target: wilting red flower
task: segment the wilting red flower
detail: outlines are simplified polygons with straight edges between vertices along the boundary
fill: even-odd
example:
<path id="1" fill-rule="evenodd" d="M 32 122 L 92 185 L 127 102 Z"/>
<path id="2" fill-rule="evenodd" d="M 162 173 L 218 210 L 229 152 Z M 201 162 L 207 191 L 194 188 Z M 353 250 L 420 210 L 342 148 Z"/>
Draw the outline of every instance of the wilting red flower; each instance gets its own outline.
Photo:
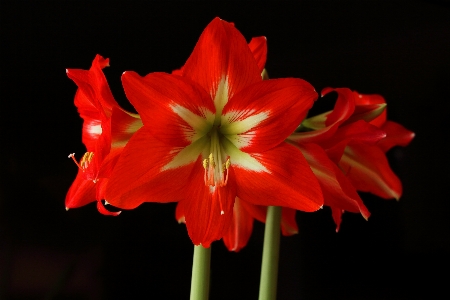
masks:
<path id="1" fill-rule="evenodd" d="M 97 55 L 93 61 L 90 70 L 67 69 L 67 74 L 78 86 L 74 101 L 80 115 L 83 119 L 82 140 L 88 150 L 78 163 L 75 159 L 74 153 L 69 155 L 75 162 L 79 168 L 78 173 L 66 196 L 65 204 L 67 209 L 79 207 L 97 200 L 97 207 L 100 212 L 107 215 L 118 215 L 118 212 L 111 212 L 105 209 L 101 201 L 104 197 L 104 192 L 108 178 L 123 148 L 133 133 L 142 126 L 139 116 L 122 110 L 114 99 L 101 69 L 109 65 L 109 60 Z"/>
<path id="2" fill-rule="evenodd" d="M 126 209 L 132 209 L 144 202 L 179 202 L 178 209 L 184 217 L 190 237 L 194 244 L 208 247 L 212 241 L 222 238 L 230 227 L 233 207 L 237 196 L 243 201 L 259 205 L 279 205 L 306 211 L 314 211 L 321 207 L 323 200 L 317 180 L 299 150 L 284 141 L 303 119 L 316 98 L 316 93 L 310 84 L 300 79 L 261 80 L 261 71 L 244 38 L 232 24 L 216 18 L 206 27 L 189 59 L 180 71 L 183 76 L 154 72 L 142 78 L 134 72 L 125 72 L 122 78 L 126 94 L 141 116 L 144 126 L 130 139 L 113 171 L 106 190 L 106 199 L 115 206 Z"/>

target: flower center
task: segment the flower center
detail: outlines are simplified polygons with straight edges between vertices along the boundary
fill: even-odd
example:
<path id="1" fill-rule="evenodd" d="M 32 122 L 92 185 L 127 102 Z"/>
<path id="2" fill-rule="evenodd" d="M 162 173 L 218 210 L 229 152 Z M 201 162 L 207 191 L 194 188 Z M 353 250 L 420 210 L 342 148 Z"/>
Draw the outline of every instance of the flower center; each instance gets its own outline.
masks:
<path id="1" fill-rule="evenodd" d="M 229 168 L 231 164 L 229 155 L 227 156 L 221 145 L 217 126 L 214 126 L 211 132 L 211 138 L 210 153 L 207 159 L 204 159 L 202 163 L 204 170 L 204 178 L 205 186 L 209 186 L 215 193 L 215 189 L 219 187 L 223 187 L 227 185 L 229 174 Z M 221 210 L 221 214 L 224 214 L 220 197 L 219 193 L 219 203 Z"/>

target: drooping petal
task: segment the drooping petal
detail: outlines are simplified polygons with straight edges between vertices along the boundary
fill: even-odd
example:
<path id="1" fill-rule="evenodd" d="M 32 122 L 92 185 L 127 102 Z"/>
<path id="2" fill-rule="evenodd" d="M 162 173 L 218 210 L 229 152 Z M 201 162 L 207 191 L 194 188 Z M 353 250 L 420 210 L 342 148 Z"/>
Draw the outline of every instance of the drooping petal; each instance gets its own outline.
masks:
<path id="1" fill-rule="evenodd" d="M 387 136 L 383 139 L 378 142 L 378 146 L 382 149 L 383 152 L 387 152 L 390 149 L 395 146 L 407 146 L 415 136 L 414 132 L 408 130 L 402 125 L 395 122 L 390 121 L 386 121 L 381 128 L 382 130 L 386 132 Z"/>
<path id="2" fill-rule="evenodd" d="M 187 183 L 193 166 L 205 145 L 198 145 L 194 143 L 189 147 L 183 148 L 168 146 L 152 136 L 145 126 L 134 134 L 123 151 L 110 177 L 106 191 L 106 200 L 114 206 L 125 209 L 132 209 L 144 202 L 175 202 L 185 197 L 182 191 Z M 185 152 L 181 159 L 176 158 L 183 151 Z"/>
<path id="3" fill-rule="evenodd" d="M 392 198 L 399 199 L 402 193 L 402 186 L 401 182 L 391 169 L 384 153 L 378 146 L 364 144 L 356 142 L 351 142 L 346 148 L 339 165 L 356 189 L 360 191 L 369 192 L 386 199 Z"/>
<path id="4" fill-rule="evenodd" d="M 310 166 L 312 170 L 319 180 L 320 185 L 324 196 L 324 201 L 325 205 L 335 208 L 352 212 L 361 212 L 364 218 L 368 218 L 370 214 L 357 193 L 355 189 L 337 166 L 328 158 L 326 153 L 320 146 L 313 144 L 304 144 L 299 147 Z"/>
<path id="5" fill-rule="evenodd" d="M 143 122 L 153 136 L 169 145 L 177 147 L 184 147 L 206 134 L 210 129 L 214 121 L 215 109 L 208 94 L 200 87 L 193 82 L 183 77 L 162 73 L 153 73 L 149 74 L 145 77 L 140 76 L 134 72 L 125 72 L 122 77 L 123 85 L 128 98 L 140 115 Z"/>
<path id="6" fill-rule="evenodd" d="M 265 66 L 267 55 L 267 41 L 266 37 L 263 36 L 259 37 L 253 37 L 248 45 L 254 57 L 260 71 L 261 72 L 263 72 Z"/>
<path id="7" fill-rule="evenodd" d="M 100 213 L 107 216 L 117 216 L 122 212 L 120 211 L 115 212 L 107 210 L 101 201 L 102 200 L 98 200 L 97 203 L 97 208 Z"/>
<path id="8" fill-rule="evenodd" d="M 295 216 L 296 216 L 296 210 L 287 207 L 283 207 L 282 210 L 281 229 L 282 233 L 284 236 L 288 236 L 293 235 L 298 233 L 298 227 Z"/>
<path id="9" fill-rule="evenodd" d="M 225 245 L 229 251 L 233 251 L 237 252 L 241 250 L 247 244 L 252 232 L 253 228 L 253 221 L 254 219 L 241 203 L 245 202 L 236 197 L 233 209 L 233 216 L 231 224 L 228 230 L 223 238 Z"/>
<path id="10" fill-rule="evenodd" d="M 183 75 L 201 85 L 210 95 L 211 99 L 214 99 L 217 109 L 220 111 L 229 99 L 245 87 L 261 80 L 261 72 L 245 39 L 239 31 L 231 24 L 216 17 L 205 29 L 202 33 L 192 53 L 183 68 Z"/>
<path id="11" fill-rule="evenodd" d="M 65 203 L 66 208 L 75 208 L 83 206 L 96 200 L 96 188 L 94 183 L 90 180 L 86 180 L 82 170 L 80 168 L 77 175 L 68 192 L 66 196 Z"/>
<path id="12" fill-rule="evenodd" d="M 239 197 L 243 200 L 257 205 L 290 207 L 298 210 L 307 211 L 315 211 L 323 205 L 323 196 L 318 182 L 307 162 L 299 150 L 293 146 L 286 143 L 282 143 L 277 147 L 263 153 L 255 153 L 250 155 L 264 166 L 267 171 L 262 170 L 258 171 L 246 168 L 239 164 L 233 164 L 233 157 L 231 156 L 231 161 L 235 171 L 236 180 L 238 188 L 237 192 Z"/>
<path id="13" fill-rule="evenodd" d="M 184 192 L 182 202 L 188 201 L 190 203 L 182 204 L 185 214 L 185 221 L 190 238 L 195 245 L 201 244 L 205 247 L 209 247 L 212 241 L 221 239 L 227 232 L 232 221 L 233 213 L 233 207 L 236 195 L 236 185 L 232 168 L 227 169 L 231 178 L 226 186 L 221 187 L 217 186 L 213 187 L 204 183 L 204 170 L 201 163 L 201 157 L 193 168 Z"/>
<path id="14" fill-rule="evenodd" d="M 317 97 L 317 94 L 312 86 L 304 80 L 290 78 L 290 79 L 265 80 L 246 88 L 229 100 L 223 111 L 222 123 L 220 131 L 238 148 L 243 151 L 250 153 L 255 152 L 262 152 L 272 148 L 284 141 L 295 129 L 305 116 Z"/>
<path id="15" fill-rule="evenodd" d="M 339 231 L 342 220 L 342 215 L 344 212 L 345 211 L 341 209 L 336 207 L 331 207 L 332 213 L 332 217 L 336 225 L 336 232 L 338 232 Z"/>

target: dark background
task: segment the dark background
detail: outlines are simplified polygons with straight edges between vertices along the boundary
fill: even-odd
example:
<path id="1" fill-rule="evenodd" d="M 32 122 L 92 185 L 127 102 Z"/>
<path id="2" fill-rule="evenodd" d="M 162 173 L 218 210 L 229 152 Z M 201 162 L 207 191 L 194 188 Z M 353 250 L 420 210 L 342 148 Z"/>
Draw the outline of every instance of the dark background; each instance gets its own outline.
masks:
<path id="1" fill-rule="evenodd" d="M 379 93 L 387 99 L 389 118 L 404 125 L 417 134 L 408 148 L 395 148 L 388 153 L 392 168 L 404 183 L 404 194 L 399 202 L 383 200 L 367 194 L 361 195 L 372 214 L 368 223 L 358 214 L 345 214 L 340 233 L 336 233 L 328 207 L 316 213 L 298 213 L 299 235 L 282 238 L 279 278 L 278 299 L 391 299 L 432 298 L 448 285 L 448 258 L 450 253 L 449 198 L 448 128 L 450 93 L 450 9 L 447 1 L 411 1 L 388 3 L 383 1 L 345 2 L 227 3 L 170 3 L 166 4 L 65 2 L 11 2 L 1 1 L 1 62 L 0 253 L 0 299 L 188 299 L 193 248 L 184 226 L 174 220 L 174 204 L 146 204 L 132 211 L 123 212 L 118 218 L 99 215 L 94 204 L 65 212 L 63 199 L 78 169 L 66 156 L 74 151 L 79 156 L 86 151 L 81 142 L 81 121 L 73 104 L 76 86 L 65 74 L 66 67 L 88 69 L 96 53 L 111 59 L 105 73 L 117 101 L 126 109 L 134 109 L 127 102 L 121 86 L 120 75 L 126 70 L 134 70 L 141 74 L 177 69 L 186 61 L 202 31 L 215 16 L 234 23 L 246 38 L 263 35 L 267 36 L 269 49 L 266 67 L 271 77 L 298 77 L 309 81 L 319 91 L 326 86 L 351 88 L 362 93 Z M 211 299 L 257 299 L 263 231 L 263 224 L 256 223 L 249 245 L 238 253 L 229 253 L 220 240 L 212 245 Z M 333 100 L 319 102 L 319 109 L 332 107 Z"/>

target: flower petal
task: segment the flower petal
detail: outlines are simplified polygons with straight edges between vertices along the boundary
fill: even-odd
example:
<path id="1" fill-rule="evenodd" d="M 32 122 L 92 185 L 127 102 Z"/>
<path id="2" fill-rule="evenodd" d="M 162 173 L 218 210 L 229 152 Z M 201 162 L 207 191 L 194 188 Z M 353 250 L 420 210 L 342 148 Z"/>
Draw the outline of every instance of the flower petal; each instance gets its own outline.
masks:
<path id="1" fill-rule="evenodd" d="M 267 41 L 266 37 L 262 36 L 260 37 L 256 37 L 252 38 L 252 39 L 248 45 L 254 57 L 260 71 L 261 72 L 263 72 L 265 66 L 267 55 Z"/>
<path id="2" fill-rule="evenodd" d="M 280 146 L 263 153 L 255 153 L 250 155 L 264 166 L 267 171 L 262 170 L 258 171 L 247 169 L 240 165 L 235 165 L 232 163 L 235 173 L 238 190 L 237 189 L 238 196 L 243 200 L 257 205 L 290 207 L 298 210 L 307 211 L 315 211 L 323 205 L 323 196 L 318 182 L 301 152 L 293 146 L 283 142 Z"/>
<path id="3" fill-rule="evenodd" d="M 205 29 L 202 33 L 192 53 L 183 68 L 183 75 L 199 84 L 210 94 L 211 98 L 215 100 L 216 108 L 220 111 L 226 103 L 228 99 L 245 87 L 261 80 L 261 72 L 245 39 L 239 31 L 232 24 L 218 18 L 215 18 Z M 226 87 L 224 95 L 219 95 L 221 90 L 220 87 L 221 84 Z"/>
<path id="4" fill-rule="evenodd" d="M 332 137 L 340 125 L 352 115 L 355 109 L 355 102 L 353 93 L 348 88 L 338 88 L 334 89 L 330 88 L 326 88 L 322 90 L 322 96 L 334 91 L 338 94 L 338 96 L 333 110 L 326 113 L 305 119 L 302 123 L 302 126 L 315 130 L 303 132 L 296 132 L 290 135 L 288 139 L 297 143 L 307 143 L 324 141 Z"/>
<path id="5" fill-rule="evenodd" d="M 236 195 L 236 187 L 232 168 L 228 169 L 229 175 L 231 179 L 225 187 L 214 186 L 205 186 L 204 179 L 204 170 L 201 163 L 201 157 L 194 166 L 187 185 L 184 191 L 182 202 L 188 201 L 190 203 L 180 204 L 184 205 L 185 221 L 190 238 L 195 245 L 201 244 L 205 247 L 209 247 L 212 241 L 221 239 L 227 232 L 232 221 L 233 213 L 233 207 Z"/>
<path id="6" fill-rule="evenodd" d="M 296 234 L 298 234 L 298 226 L 296 220 L 296 211 L 297 210 L 285 207 L 282 210 L 281 229 L 284 236 L 290 236 Z"/>
<path id="7" fill-rule="evenodd" d="M 402 193 L 402 186 L 401 182 L 391 169 L 384 153 L 379 147 L 356 142 L 351 142 L 346 148 L 339 165 L 356 189 L 360 191 L 369 192 L 386 199 L 392 198 L 399 199 Z"/>
<path id="8" fill-rule="evenodd" d="M 344 152 L 345 148 L 350 141 L 358 141 L 374 145 L 379 141 L 386 137 L 386 133 L 382 130 L 377 127 L 366 122 L 362 120 L 356 122 L 345 126 L 340 127 L 333 136 L 326 140 L 319 143 L 320 146 L 325 149 L 329 158 L 337 164 L 340 160 Z"/>
<path id="9" fill-rule="evenodd" d="M 386 121 L 381 128 L 382 130 L 386 132 L 387 136 L 383 139 L 378 142 L 378 146 L 382 149 L 383 152 L 387 152 L 390 149 L 395 146 L 407 146 L 415 136 L 415 133 L 406 129 L 403 125 L 390 121 Z"/>
<path id="10" fill-rule="evenodd" d="M 317 97 L 317 94 L 312 86 L 304 80 L 291 78 L 287 79 L 265 80 L 246 88 L 229 100 L 223 111 L 222 123 L 220 131 L 239 149 L 248 153 L 265 151 L 276 146 L 285 140 L 295 129 L 305 116 Z"/>
<path id="11" fill-rule="evenodd" d="M 357 107 L 362 107 L 366 106 L 371 107 L 374 105 L 378 104 L 382 108 L 383 108 L 386 102 L 384 98 L 380 95 L 374 94 L 359 94 L 359 93 L 355 91 L 354 94 Z M 386 109 L 383 109 L 379 115 L 374 115 L 370 123 L 378 127 L 380 127 L 385 123 L 387 118 L 387 114 Z"/>
<path id="12" fill-rule="evenodd" d="M 236 197 L 233 209 L 233 216 L 231 224 L 228 230 L 223 238 L 225 245 L 229 251 L 233 251 L 237 252 L 241 250 L 247 244 L 252 232 L 254 219 L 241 203 L 245 202 Z"/>
<path id="13" fill-rule="evenodd" d="M 327 156 L 327 155 L 323 149 L 317 145 L 313 144 L 303 144 L 300 148 L 304 156 L 310 165 L 312 170 L 318 179 L 323 192 L 325 205 L 335 208 L 352 212 L 361 212 L 364 218 L 368 218 L 370 214 L 360 198 L 356 190 L 338 167 Z"/>
<path id="14" fill-rule="evenodd" d="M 84 172 L 80 169 L 78 169 L 78 173 L 68 192 L 66 196 L 65 203 L 66 208 L 75 208 L 83 206 L 87 204 L 96 200 L 96 188 L 94 183 L 90 180 L 85 180 Z"/>
<path id="15" fill-rule="evenodd" d="M 132 209 L 144 202 L 175 202 L 185 197 L 182 193 L 183 188 L 187 184 L 189 176 L 193 166 L 200 154 L 199 152 L 192 156 L 191 160 L 186 159 L 172 168 L 167 167 L 183 149 L 175 147 L 168 146 L 152 136 L 145 126 L 134 134 L 123 151 L 111 175 L 106 191 L 106 200 L 114 206 L 125 209 Z"/>
<path id="16" fill-rule="evenodd" d="M 127 72 L 122 75 L 123 84 L 127 97 L 139 113 L 143 122 L 153 136 L 167 144 L 178 147 L 183 147 L 203 136 L 209 131 L 214 121 L 215 109 L 208 94 L 200 87 L 194 83 L 183 77 L 162 73 L 153 73 L 149 74 L 145 77 L 140 76 L 134 72 Z"/>

